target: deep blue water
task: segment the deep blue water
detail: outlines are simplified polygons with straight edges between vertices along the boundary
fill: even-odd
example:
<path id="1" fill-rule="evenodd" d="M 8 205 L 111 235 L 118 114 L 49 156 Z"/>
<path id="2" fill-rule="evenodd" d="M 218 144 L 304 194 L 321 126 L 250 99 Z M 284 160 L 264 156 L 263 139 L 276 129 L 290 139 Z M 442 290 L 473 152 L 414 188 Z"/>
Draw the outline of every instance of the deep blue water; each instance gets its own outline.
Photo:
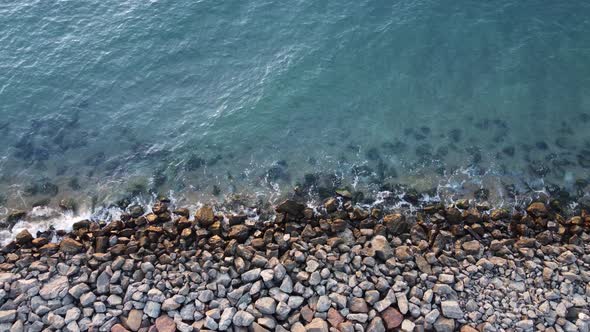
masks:
<path id="1" fill-rule="evenodd" d="M 480 188 L 489 188 L 489 200 L 504 201 L 507 197 L 541 190 L 549 183 L 584 194 L 590 160 L 590 1 L 499 0 L 495 1 L 446 0 L 404 1 L 170 1 L 75 1 L 9 0 L 0 3 L 0 183 L 4 207 L 25 207 L 47 198 L 55 205 L 63 197 L 75 197 L 82 202 L 108 202 L 132 194 L 161 193 L 194 199 L 222 199 L 227 193 L 249 193 L 273 197 L 296 186 L 318 197 L 339 186 L 366 190 L 369 201 L 373 192 L 389 189 L 398 184 L 449 196 L 473 195 Z"/>

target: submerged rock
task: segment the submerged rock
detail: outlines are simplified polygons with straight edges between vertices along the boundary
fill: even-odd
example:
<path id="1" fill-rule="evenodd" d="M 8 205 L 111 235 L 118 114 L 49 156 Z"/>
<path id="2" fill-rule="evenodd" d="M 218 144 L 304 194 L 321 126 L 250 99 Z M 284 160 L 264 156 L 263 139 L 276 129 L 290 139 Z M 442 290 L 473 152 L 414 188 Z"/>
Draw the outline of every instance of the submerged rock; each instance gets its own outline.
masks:
<path id="1" fill-rule="evenodd" d="M 191 172 L 189 171 L 194 171 L 200 168 L 206 164 L 206 161 L 202 158 L 197 155 L 191 155 L 188 159 L 185 164 L 185 170 Z"/>
<path id="2" fill-rule="evenodd" d="M 7 215 L 6 220 L 8 223 L 14 223 L 25 218 L 27 216 L 27 212 L 23 211 L 14 211 L 10 213 Z"/>

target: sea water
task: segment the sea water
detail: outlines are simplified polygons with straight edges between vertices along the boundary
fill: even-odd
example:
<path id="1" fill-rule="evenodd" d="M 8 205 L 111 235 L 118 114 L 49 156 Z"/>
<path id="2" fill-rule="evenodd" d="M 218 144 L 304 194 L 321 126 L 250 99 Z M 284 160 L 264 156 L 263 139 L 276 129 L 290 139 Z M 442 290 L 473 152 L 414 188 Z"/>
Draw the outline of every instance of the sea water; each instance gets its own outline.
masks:
<path id="1" fill-rule="evenodd" d="M 359 203 L 384 202 L 383 193 L 412 190 L 420 200 L 442 200 L 469 196 L 501 205 L 549 190 L 577 199 L 586 196 L 590 150 L 590 1 L 501 0 L 495 1 L 452 0 L 234 1 L 111 0 L 95 1 L 8 0 L 0 3 L 0 214 L 39 205 L 56 206 L 62 199 L 73 198 L 88 211 L 127 199 L 161 194 L 192 202 L 226 199 L 230 195 L 249 195 L 272 202 L 295 189 L 309 198 L 319 200 L 341 188 L 360 193 Z"/>

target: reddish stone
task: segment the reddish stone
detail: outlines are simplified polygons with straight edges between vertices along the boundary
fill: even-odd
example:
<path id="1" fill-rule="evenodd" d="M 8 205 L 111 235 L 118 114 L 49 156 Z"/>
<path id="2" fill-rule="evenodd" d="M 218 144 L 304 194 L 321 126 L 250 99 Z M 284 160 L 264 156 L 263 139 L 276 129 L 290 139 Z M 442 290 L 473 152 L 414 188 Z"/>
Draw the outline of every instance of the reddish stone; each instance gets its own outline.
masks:
<path id="1" fill-rule="evenodd" d="M 111 332 L 129 332 L 128 330 L 124 328 L 121 324 L 117 324 L 115 325 L 111 328 Z"/>
<path id="2" fill-rule="evenodd" d="M 157 329 L 158 332 L 175 332 L 176 330 L 176 324 L 172 318 L 168 316 L 164 315 L 156 319 L 155 325 Z"/>
<path id="3" fill-rule="evenodd" d="M 337 328 L 338 327 L 340 323 L 344 322 L 344 318 L 343 317 L 338 310 L 335 309 L 331 307 L 328 311 L 327 316 L 327 320 L 332 326 Z"/>
<path id="4" fill-rule="evenodd" d="M 314 310 L 313 310 L 308 306 L 306 306 L 302 308 L 300 312 L 303 319 L 307 322 L 311 322 L 314 316 Z"/>
<path id="5" fill-rule="evenodd" d="M 381 316 L 384 322 L 387 329 L 390 330 L 394 329 L 400 326 L 404 318 L 402 314 L 397 310 L 392 307 L 389 307 L 381 313 Z"/>

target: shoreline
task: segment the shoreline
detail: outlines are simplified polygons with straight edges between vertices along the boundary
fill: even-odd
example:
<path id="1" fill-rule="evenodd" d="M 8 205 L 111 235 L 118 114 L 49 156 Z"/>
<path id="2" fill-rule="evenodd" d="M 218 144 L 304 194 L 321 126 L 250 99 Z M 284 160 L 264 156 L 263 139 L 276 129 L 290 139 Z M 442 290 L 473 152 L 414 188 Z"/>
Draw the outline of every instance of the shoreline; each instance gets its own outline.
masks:
<path id="1" fill-rule="evenodd" d="M 26 229 L 1 250 L 0 263 L 0 327 L 4 330 L 40 331 L 47 327 L 67 331 L 202 331 L 211 330 L 256 331 L 329 331 L 330 327 L 342 331 L 382 331 L 399 329 L 403 331 L 502 331 L 507 330 L 588 331 L 590 324 L 590 217 L 584 209 L 567 216 L 559 215 L 558 205 L 533 202 L 523 211 L 496 209 L 468 200 L 458 200 L 452 205 L 436 204 L 422 207 L 413 213 L 364 209 L 352 203 L 350 192 L 344 191 L 311 208 L 291 198 L 258 215 L 226 214 L 206 204 L 195 210 L 179 207 L 173 208 L 168 199 L 157 201 L 147 210 L 137 207 L 108 224 L 84 220 L 74 223 L 72 232 L 43 233 L 35 239 Z M 59 243 L 50 241 L 56 235 L 62 238 Z"/>

